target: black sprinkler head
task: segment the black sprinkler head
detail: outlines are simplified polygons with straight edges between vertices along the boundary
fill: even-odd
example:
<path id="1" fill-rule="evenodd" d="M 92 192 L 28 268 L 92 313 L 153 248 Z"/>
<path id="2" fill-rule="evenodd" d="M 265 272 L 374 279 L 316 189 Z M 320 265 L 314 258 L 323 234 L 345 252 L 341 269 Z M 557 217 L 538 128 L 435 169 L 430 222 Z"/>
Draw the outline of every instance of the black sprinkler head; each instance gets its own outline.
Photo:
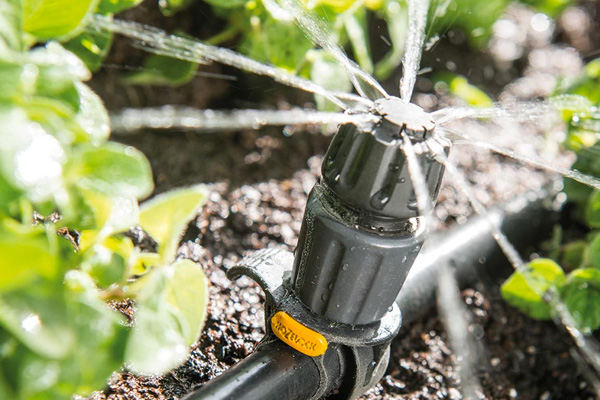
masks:
<path id="1" fill-rule="evenodd" d="M 433 119 L 418 106 L 405 103 L 397 98 L 377 100 L 375 110 L 383 119 L 370 130 L 364 131 L 352 125 L 342 126 L 330 145 L 322 165 L 322 177 L 310 193 L 294 261 L 293 285 L 299 299 L 312 311 L 330 320 L 346 324 L 363 325 L 377 322 L 390 310 L 415 259 L 425 238 L 426 231 L 420 221 L 414 189 L 410 178 L 404 150 L 402 135 L 406 133 L 411 141 L 430 193 L 430 201 L 434 203 L 442 180 L 443 166 L 433 159 L 425 142 L 432 134 L 435 127 Z M 450 148 L 449 144 L 443 148 L 447 153 Z"/>

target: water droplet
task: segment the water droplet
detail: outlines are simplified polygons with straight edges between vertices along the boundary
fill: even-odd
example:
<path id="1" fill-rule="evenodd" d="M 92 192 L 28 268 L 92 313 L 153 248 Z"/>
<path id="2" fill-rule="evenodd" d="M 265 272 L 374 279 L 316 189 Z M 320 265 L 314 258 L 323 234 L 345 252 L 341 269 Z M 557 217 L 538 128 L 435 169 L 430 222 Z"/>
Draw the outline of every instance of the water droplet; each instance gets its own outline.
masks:
<path id="1" fill-rule="evenodd" d="M 404 178 L 402 178 L 398 181 L 401 183 L 405 183 L 406 179 Z"/>
<path id="2" fill-rule="evenodd" d="M 26 332 L 31 333 L 38 330 L 41 326 L 41 321 L 39 315 L 35 314 L 28 314 L 21 322 L 21 326 Z"/>
<path id="3" fill-rule="evenodd" d="M 407 260 L 407 256 L 406 255 L 404 256 L 403 257 L 401 261 L 403 263 L 405 263 Z"/>
<path id="4" fill-rule="evenodd" d="M 282 131 L 283 135 L 287 137 L 291 137 L 295 132 L 295 128 L 292 126 L 288 125 L 284 127 Z"/>
<path id="5" fill-rule="evenodd" d="M 333 289 L 333 283 L 331 283 L 328 285 L 328 289 L 331 290 Z"/>
<path id="6" fill-rule="evenodd" d="M 342 267 L 342 271 L 347 271 L 349 266 L 347 265 L 349 264 L 343 264 Z"/>
<path id="7" fill-rule="evenodd" d="M 390 199 L 391 191 L 389 187 L 384 187 L 384 188 L 375 193 L 371 198 L 370 203 L 370 205 L 376 209 L 383 209 Z"/>
<path id="8" fill-rule="evenodd" d="M 351 246 L 349 250 L 352 251 L 353 251 L 357 248 L 355 246 Z"/>
<path id="9" fill-rule="evenodd" d="M 323 293 L 321 296 L 321 300 L 324 301 L 328 300 L 327 299 L 327 293 Z"/>
<path id="10" fill-rule="evenodd" d="M 486 257 L 480 257 L 478 261 L 479 261 L 480 264 L 485 264 L 487 261 Z"/>

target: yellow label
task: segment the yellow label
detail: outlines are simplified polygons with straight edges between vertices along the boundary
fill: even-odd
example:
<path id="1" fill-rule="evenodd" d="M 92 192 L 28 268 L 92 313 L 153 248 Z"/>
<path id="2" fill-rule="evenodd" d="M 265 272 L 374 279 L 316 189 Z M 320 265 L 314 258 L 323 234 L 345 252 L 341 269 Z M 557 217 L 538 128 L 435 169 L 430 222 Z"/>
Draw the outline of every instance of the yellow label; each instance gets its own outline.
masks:
<path id="1" fill-rule="evenodd" d="M 271 318 L 271 327 L 276 336 L 291 347 L 304 354 L 314 357 L 323 354 L 327 349 L 327 340 L 320 334 L 299 323 L 289 315 L 283 311 L 279 311 Z"/>

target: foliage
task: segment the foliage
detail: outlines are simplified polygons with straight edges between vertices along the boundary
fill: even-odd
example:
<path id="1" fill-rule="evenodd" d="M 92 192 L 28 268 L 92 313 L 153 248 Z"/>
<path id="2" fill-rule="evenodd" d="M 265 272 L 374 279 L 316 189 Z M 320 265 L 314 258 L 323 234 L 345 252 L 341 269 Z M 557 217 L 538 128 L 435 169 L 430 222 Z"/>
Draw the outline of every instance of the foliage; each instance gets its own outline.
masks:
<path id="1" fill-rule="evenodd" d="M 543 320 L 553 318 L 553 310 L 546 296 L 550 291 L 558 294 L 559 298 L 567 307 L 578 326 L 584 333 L 588 333 L 600 327 L 600 269 L 596 267 L 575 269 L 566 276 L 562 268 L 551 259 L 537 259 L 532 261 L 521 270 L 515 271 L 507 281 L 501 287 L 502 296 L 507 302 L 533 318 Z M 596 259 L 596 263 L 600 260 Z"/>
<path id="2" fill-rule="evenodd" d="M 157 55 L 149 55 L 145 60 L 141 70 L 133 73 L 125 77 L 123 81 L 130 84 L 161 85 L 179 86 L 184 84 L 193 78 L 197 70 L 198 64 L 193 63 L 183 60 L 173 59 L 169 57 Z"/>
<path id="3" fill-rule="evenodd" d="M 569 5 L 573 3 L 573 0 L 519 0 L 522 2 L 546 14 L 551 17 L 555 17 Z"/>
<path id="4" fill-rule="evenodd" d="M 552 287 L 554 288 L 563 285 L 565 278 L 564 273 L 560 266 L 553 261 L 548 259 L 537 259 L 532 261 L 520 271 L 515 271 L 507 281 L 502 285 L 501 292 L 506 301 L 536 319 L 548 319 L 552 316 L 550 307 L 544 300 L 544 294 Z"/>
<path id="5" fill-rule="evenodd" d="M 550 290 L 554 291 L 565 304 L 581 330 L 587 333 L 600 327 L 600 230 L 600 192 L 582 184 L 571 180 L 565 180 L 565 188 L 569 201 L 577 205 L 575 218 L 580 218 L 590 231 L 583 240 L 579 239 L 562 244 L 557 258 L 566 271 L 570 271 L 567 275 L 554 261 L 546 259 L 533 261 L 522 271 L 516 271 L 503 285 L 502 294 L 506 301 L 534 318 L 547 319 L 552 316 L 552 311 L 543 295 Z M 572 168 L 589 175 L 600 176 L 600 145 L 598 133 L 600 129 L 600 87 L 599 83 L 600 71 L 600 58 L 587 64 L 582 75 L 573 80 L 566 80 L 560 83 L 556 95 L 552 100 L 553 105 L 561 111 L 568 128 L 564 146 L 576 152 L 577 159 Z"/>
<path id="6" fill-rule="evenodd" d="M 510 2 L 509 0 L 491 0 L 487 1 L 475 0 L 458 0 L 454 1 L 438 1 L 438 7 L 431 7 L 429 17 L 434 32 L 443 32 L 453 27 L 458 27 L 464 30 L 469 41 L 474 47 L 479 48 L 486 44 L 491 36 L 493 24 L 501 15 L 504 10 Z"/>
<path id="7" fill-rule="evenodd" d="M 479 107 L 483 108 L 492 106 L 493 102 L 489 96 L 484 91 L 469 83 L 466 77 L 450 73 L 441 73 L 436 75 L 436 87 L 438 88 L 442 87 L 448 92 L 462 100 L 467 104 L 475 107 Z"/>
<path id="8" fill-rule="evenodd" d="M 331 61 L 306 38 L 302 31 L 296 24 L 292 15 L 276 0 L 204 0 L 213 7 L 214 14 L 227 21 L 226 29 L 205 42 L 216 45 L 236 39 L 237 50 L 253 59 L 280 67 L 316 81 L 330 90 L 351 90 L 350 80 L 337 63 Z M 408 32 L 408 0 L 319 0 L 310 2 L 301 1 L 302 5 L 317 16 L 331 33 L 331 40 L 349 48 L 360 66 L 380 80 L 387 79 L 397 68 L 401 61 Z M 509 4 L 509 0 L 433 0 L 430 7 L 428 33 L 432 40 L 436 40 L 448 30 L 456 27 L 464 30 L 471 44 L 477 48 L 486 44 L 491 35 L 493 24 Z M 178 86 L 187 83 L 194 76 L 197 66 L 190 62 L 152 55 L 144 63 L 141 71 L 125 77 L 124 82 L 129 84 L 166 85 Z M 83 32 L 65 44 L 66 48 L 74 52 L 84 61 L 93 73 L 99 68 L 112 43 L 112 33 Z M 372 53 L 368 33 L 371 28 L 369 20 L 379 24 L 383 21 L 387 27 L 389 50 L 375 62 Z M 92 4 L 99 4 L 95 12 L 106 15 L 112 15 L 137 5 L 139 0 L 96 0 Z M 556 15 L 573 0 L 521 0 L 533 7 L 552 16 Z M 171 16 L 191 5 L 196 0 L 157 0 L 162 13 L 167 16 Z M 467 95 L 467 102 L 477 102 L 481 105 L 486 102 L 484 93 L 457 78 L 454 82 L 460 84 L 455 93 Z M 336 109 L 331 103 L 317 96 L 317 106 L 323 110 Z M 322 76 L 336 76 L 337 79 L 323 79 Z"/>
<path id="9" fill-rule="evenodd" d="M 110 131 L 108 116 L 100 99 L 84 82 L 91 76 L 83 61 L 54 40 L 34 48 L 35 43 L 53 39 L 86 38 L 81 28 L 89 12 L 98 2 L 73 0 L 0 0 L 0 238 L 0 399 L 60 399 L 102 388 L 111 374 L 125 363 L 140 373 L 160 373 L 180 363 L 199 334 L 203 324 L 207 293 L 206 280 L 200 267 L 188 260 L 175 260 L 175 252 L 184 229 L 206 198 L 205 188 L 199 186 L 164 194 L 138 206 L 138 202 L 154 190 L 149 161 L 135 148 L 108 141 Z M 142 251 L 126 233 L 138 224 L 158 242 L 157 252 Z M 124 315 L 107 306 L 106 300 L 135 299 L 138 314 L 131 330 Z M 119 7 L 115 0 L 103 0 L 101 7 Z"/>

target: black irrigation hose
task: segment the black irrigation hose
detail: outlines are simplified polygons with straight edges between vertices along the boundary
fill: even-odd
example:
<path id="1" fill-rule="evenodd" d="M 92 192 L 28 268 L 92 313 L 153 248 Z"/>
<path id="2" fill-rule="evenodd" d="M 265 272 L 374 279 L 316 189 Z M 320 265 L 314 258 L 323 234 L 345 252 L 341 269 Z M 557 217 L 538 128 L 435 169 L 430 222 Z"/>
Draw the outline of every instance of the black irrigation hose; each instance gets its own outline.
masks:
<path id="1" fill-rule="evenodd" d="M 397 298 L 396 302 L 401 310 L 404 324 L 417 318 L 435 305 L 438 273 L 442 268 L 447 267 L 453 271 L 460 288 L 481 280 L 496 282 L 507 277 L 513 270 L 493 237 L 490 219 L 498 223 L 501 229 L 516 249 L 522 252 L 529 247 L 534 247 L 550 236 L 553 227 L 558 221 L 559 215 L 556 211 L 555 198 L 546 194 L 530 200 L 526 195 L 488 211 L 489 218 L 478 216 L 470 218 L 467 223 L 455 227 L 445 232 L 436 233 L 428 238 Z"/>
<path id="2" fill-rule="evenodd" d="M 277 339 L 262 346 L 255 352 L 237 364 L 225 373 L 207 383 L 198 390 L 189 394 L 182 400 L 237 400 L 241 399 L 274 400 L 299 400 L 312 398 L 318 388 L 320 380 L 320 372 L 312 357 L 302 354 Z M 334 374 L 332 381 L 336 381 L 342 377 L 344 368 L 338 352 L 334 350 L 326 352 L 324 364 L 328 374 Z"/>
<path id="3" fill-rule="evenodd" d="M 436 295 L 437 275 L 440 268 L 448 266 L 454 270 L 457 281 L 462 287 L 483 277 L 504 278 L 512 269 L 493 238 L 489 220 L 482 217 L 474 217 L 464 224 L 430 237 L 396 300 L 402 311 L 404 324 L 415 319 L 435 304 Z M 278 340 L 267 344 L 220 376 L 209 382 L 196 391 L 189 394 L 184 400 L 209 400 L 242 399 L 280 400 L 309 399 L 314 395 L 321 381 L 318 367 L 312 358 L 294 350 Z M 489 211 L 490 217 L 499 223 L 509 239 L 520 250 L 537 244 L 547 236 L 558 216 L 548 205 L 549 197 L 527 200 L 523 197 Z M 325 367 L 328 373 L 339 377 L 329 382 L 339 382 L 344 372 L 344 359 L 337 350 L 326 351 Z"/>

